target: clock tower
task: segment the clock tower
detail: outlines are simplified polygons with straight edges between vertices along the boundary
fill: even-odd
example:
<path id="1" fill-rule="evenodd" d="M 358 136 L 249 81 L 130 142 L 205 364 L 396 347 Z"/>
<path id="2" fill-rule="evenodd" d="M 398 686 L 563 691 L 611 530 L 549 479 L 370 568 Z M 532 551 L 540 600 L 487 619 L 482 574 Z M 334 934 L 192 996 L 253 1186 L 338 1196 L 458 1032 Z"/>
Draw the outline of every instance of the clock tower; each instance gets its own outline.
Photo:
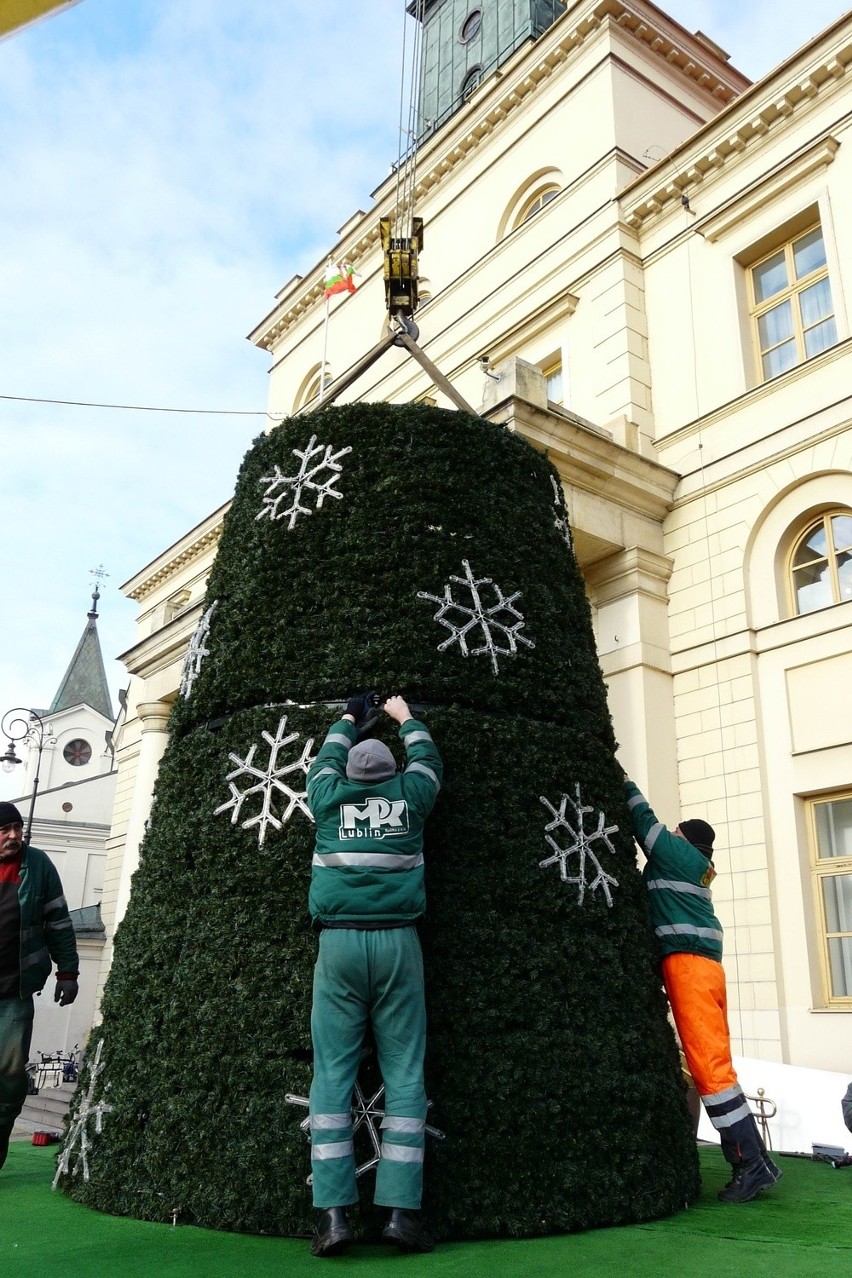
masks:
<path id="1" fill-rule="evenodd" d="M 565 0 L 426 0 L 422 14 L 423 29 L 422 38 L 421 140 L 443 125 L 468 99 L 480 83 L 510 58 L 521 45 L 540 36 L 565 10 Z M 408 11 L 415 13 L 419 6 L 413 2 Z"/>

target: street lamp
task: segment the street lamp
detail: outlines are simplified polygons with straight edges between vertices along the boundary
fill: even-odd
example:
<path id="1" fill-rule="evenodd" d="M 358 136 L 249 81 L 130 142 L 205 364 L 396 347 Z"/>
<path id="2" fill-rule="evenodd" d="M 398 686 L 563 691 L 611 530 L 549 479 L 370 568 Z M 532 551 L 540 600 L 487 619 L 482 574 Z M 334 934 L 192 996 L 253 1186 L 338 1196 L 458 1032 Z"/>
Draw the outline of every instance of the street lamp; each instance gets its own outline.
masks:
<path id="1" fill-rule="evenodd" d="M 39 784 L 42 753 L 45 745 L 56 743 L 50 724 L 45 722 L 35 710 L 17 707 L 6 712 L 0 724 L 0 732 L 9 739 L 6 751 L 0 758 L 0 765 L 5 773 L 11 773 L 22 761 L 15 752 L 15 744 L 22 742 L 35 747 L 37 752 L 36 768 L 31 797 L 29 813 L 24 840 L 29 843 L 32 827 L 34 810 Z"/>

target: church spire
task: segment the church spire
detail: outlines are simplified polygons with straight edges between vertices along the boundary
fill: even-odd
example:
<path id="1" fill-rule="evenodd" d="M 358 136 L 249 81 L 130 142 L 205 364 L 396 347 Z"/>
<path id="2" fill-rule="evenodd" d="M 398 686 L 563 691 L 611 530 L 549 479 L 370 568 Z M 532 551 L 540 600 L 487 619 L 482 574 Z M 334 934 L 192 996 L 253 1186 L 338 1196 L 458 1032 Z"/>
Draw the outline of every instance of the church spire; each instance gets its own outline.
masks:
<path id="1" fill-rule="evenodd" d="M 74 654 L 47 713 L 53 714 L 80 704 L 87 705 L 110 720 L 114 717 L 97 628 L 99 589 L 96 583 L 92 596 L 92 606 L 87 615 L 87 622 Z M 95 575 L 100 576 L 106 575 L 100 568 Z"/>

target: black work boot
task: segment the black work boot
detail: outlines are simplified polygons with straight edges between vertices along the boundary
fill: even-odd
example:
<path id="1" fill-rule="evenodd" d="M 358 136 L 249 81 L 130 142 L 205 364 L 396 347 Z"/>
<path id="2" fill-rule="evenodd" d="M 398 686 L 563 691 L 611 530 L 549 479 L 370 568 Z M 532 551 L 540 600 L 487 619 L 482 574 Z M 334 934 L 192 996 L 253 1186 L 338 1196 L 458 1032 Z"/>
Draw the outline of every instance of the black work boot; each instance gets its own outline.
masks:
<path id="1" fill-rule="evenodd" d="M 322 1211 L 318 1215 L 315 1232 L 310 1245 L 311 1254 L 316 1257 L 327 1257 L 341 1254 L 355 1238 L 348 1222 L 345 1207 L 333 1207 Z"/>
<path id="2" fill-rule="evenodd" d="M 4 1165 L 8 1152 L 10 1134 L 5 1132 L 0 1135 L 0 1169 Z"/>
<path id="3" fill-rule="evenodd" d="M 781 1177 L 782 1172 L 766 1154 L 732 1166 L 732 1180 L 716 1195 L 721 1202 L 741 1203 L 753 1200 L 763 1189 L 771 1187 Z"/>
<path id="4" fill-rule="evenodd" d="M 397 1245 L 401 1251 L 423 1253 L 431 1252 L 434 1248 L 434 1241 L 424 1225 L 419 1212 L 401 1208 L 391 1208 L 389 1216 L 382 1232 L 382 1238 Z"/>

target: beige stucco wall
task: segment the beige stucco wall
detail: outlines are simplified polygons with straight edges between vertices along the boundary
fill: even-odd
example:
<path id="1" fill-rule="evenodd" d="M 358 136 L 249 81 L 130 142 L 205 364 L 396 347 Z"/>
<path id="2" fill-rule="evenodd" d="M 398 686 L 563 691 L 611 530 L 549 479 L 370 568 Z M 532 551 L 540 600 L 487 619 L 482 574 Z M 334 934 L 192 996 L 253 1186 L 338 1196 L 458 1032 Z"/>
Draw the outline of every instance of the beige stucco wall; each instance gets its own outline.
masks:
<path id="1" fill-rule="evenodd" d="M 719 831 L 720 855 L 714 898 L 725 926 L 733 1034 L 743 1054 L 831 1069 L 852 1056 L 852 1010 L 825 1009 L 804 797 L 852 784 L 852 720 L 843 688 L 852 632 L 852 604 L 842 604 L 802 617 L 791 616 L 786 554 L 809 512 L 852 502 L 852 436 L 849 392 L 852 352 L 846 317 L 845 283 L 852 266 L 849 230 L 836 211 L 849 201 L 852 164 L 847 123 L 852 24 L 847 17 L 829 35 L 751 91 L 622 196 L 625 219 L 635 228 L 643 269 L 657 456 L 682 477 L 664 527 L 665 550 L 672 563 L 668 607 L 681 812 L 703 812 Z M 810 210 L 824 228 L 839 344 L 769 383 L 760 384 L 747 308 L 746 268 L 773 231 Z M 682 177 L 690 209 L 684 209 L 673 177 Z"/>

